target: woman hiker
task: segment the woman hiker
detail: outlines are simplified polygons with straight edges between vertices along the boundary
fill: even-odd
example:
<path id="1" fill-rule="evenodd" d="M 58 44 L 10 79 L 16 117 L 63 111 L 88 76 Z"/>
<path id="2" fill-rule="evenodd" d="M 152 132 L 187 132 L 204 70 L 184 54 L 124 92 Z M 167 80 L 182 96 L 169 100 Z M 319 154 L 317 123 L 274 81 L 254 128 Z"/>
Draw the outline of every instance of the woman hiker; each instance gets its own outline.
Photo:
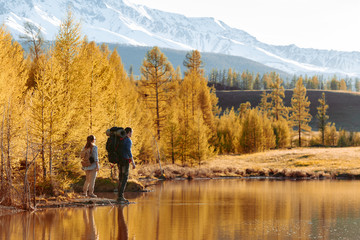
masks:
<path id="1" fill-rule="evenodd" d="M 90 166 L 84 167 L 82 167 L 86 174 L 86 180 L 83 187 L 83 194 L 86 196 L 93 197 L 97 197 L 94 193 L 94 189 L 95 181 L 97 173 L 99 170 L 98 149 L 96 145 L 95 144 L 96 139 L 94 135 L 89 135 L 87 138 L 87 142 L 82 151 L 90 149 L 90 157 L 93 157 L 93 161 Z"/>

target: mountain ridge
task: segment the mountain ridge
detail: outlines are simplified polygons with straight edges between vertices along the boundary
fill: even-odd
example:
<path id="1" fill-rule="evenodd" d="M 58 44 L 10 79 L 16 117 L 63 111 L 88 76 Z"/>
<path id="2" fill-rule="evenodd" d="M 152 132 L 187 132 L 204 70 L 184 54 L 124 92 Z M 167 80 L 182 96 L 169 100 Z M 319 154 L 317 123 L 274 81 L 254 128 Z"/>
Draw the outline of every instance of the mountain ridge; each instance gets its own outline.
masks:
<path id="1" fill-rule="evenodd" d="M 204 18 L 200 17 L 190 18 L 180 14 L 166 12 L 150 8 L 123 0 L 95 0 L 91 1 L 79 0 L 70 1 L 66 0 L 16 0 L 0 4 L 0 16 L 16 40 L 23 33 L 22 28 L 24 22 L 30 21 L 42 28 L 45 39 L 53 41 L 58 29 L 59 25 L 69 7 L 73 13 L 76 20 L 80 20 L 83 32 L 90 41 L 123 44 L 129 44 L 135 46 L 156 46 L 186 51 L 196 49 L 202 52 L 210 52 L 243 57 L 260 63 L 272 68 L 278 69 L 291 74 L 318 74 L 331 75 L 336 74 L 340 76 L 360 77 L 360 52 L 345 52 L 330 50 L 322 50 L 307 48 L 300 48 L 294 45 L 280 46 L 263 43 L 259 41 L 254 37 L 242 30 L 230 27 L 222 21 L 209 17 Z"/>

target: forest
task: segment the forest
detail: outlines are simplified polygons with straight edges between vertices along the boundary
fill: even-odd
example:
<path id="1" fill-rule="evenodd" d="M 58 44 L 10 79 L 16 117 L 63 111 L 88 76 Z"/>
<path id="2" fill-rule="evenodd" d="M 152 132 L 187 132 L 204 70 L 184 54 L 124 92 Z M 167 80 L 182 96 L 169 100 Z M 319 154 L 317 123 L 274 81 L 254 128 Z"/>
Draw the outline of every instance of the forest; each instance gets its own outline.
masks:
<path id="1" fill-rule="evenodd" d="M 105 144 L 107 138 L 105 131 L 113 126 L 131 127 L 133 131 L 133 155 L 137 164 L 169 163 L 190 166 L 199 166 L 210 157 L 219 154 L 235 154 L 252 153 L 271 149 L 313 145 L 320 146 L 351 146 L 360 145 L 360 136 L 356 133 L 337 131 L 335 125 L 328 122 L 326 99 L 324 93 L 319 102 L 317 118 L 319 122 L 319 134 L 313 134 L 308 124 L 312 117 L 309 113 L 309 102 L 306 95 L 306 88 L 301 75 L 296 79 L 290 108 L 283 105 L 284 91 L 283 80 L 275 73 L 271 73 L 267 79 L 269 93 L 264 92 L 260 106 L 252 107 L 248 104 L 243 104 L 237 109 L 228 109 L 222 114 L 217 104 L 218 100 L 215 94 L 215 88 L 210 86 L 202 66 L 201 54 L 196 50 L 188 52 L 184 58 L 185 73 L 181 73 L 179 66 L 175 69 L 158 47 L 152 48 L 144 57 L 140 79 L 134 81 L 134 76 L 125 72 L 120 55 L 116 50 L 110 51 L 106 45 L 97 45 L 81 35 L 80 24 L 75 21 L 72 13 L 68 12 L 67 16 L 60 25 L 56 40 L 52 46 L 45 48 L 40 30 L 30 23 L 25 26 L 27 33 L 24 39 L 29 46 L 29 51 L 25 52 L 19 43 L 14 40 L 3 25 L 0 29 L 0 149 L 1 153 L 0 172 L 0 205 L 13 205 L 16 198 L 23 203 L 28 203 L 33 192 L 40 194 L 47 192 L 57 194 L 68 190 L 82 175 L 79 154 L 86 141 L 86 137 L 91 134 L 96 135 L 101 168 L 100 176 L 109 177 L 113 175 L 113 167 L 107 160 Z"/>
<path id="2" fill-rule="evenodd" d="M 249 72 L 248 70 L 241 73 L 237 72 L 234 69 L 230 68 L 221 70 L 216 69 L 212 69 L 208 76 L 209 85 L 213 86 L 219 90 L 266 90 L 271 89 L 271 83 L 274 78 L 275 72 L 266 73 L 262 75 L 258 73 Z M 306 89 L 307 89 L 350 91 L 360 92 L 360 79 L 356 77 L 354 78 L 346 77 L 340 78 L 335 75 L 327 78 L 322 75 L 317 75 L 309 76 L 305 75 L 303 78 L 303 82 Z M 285 79 L 283 85 L 285 89 L 293 89 L 295 86 L 299 76 L 295 75 L 290 79 Z"/>

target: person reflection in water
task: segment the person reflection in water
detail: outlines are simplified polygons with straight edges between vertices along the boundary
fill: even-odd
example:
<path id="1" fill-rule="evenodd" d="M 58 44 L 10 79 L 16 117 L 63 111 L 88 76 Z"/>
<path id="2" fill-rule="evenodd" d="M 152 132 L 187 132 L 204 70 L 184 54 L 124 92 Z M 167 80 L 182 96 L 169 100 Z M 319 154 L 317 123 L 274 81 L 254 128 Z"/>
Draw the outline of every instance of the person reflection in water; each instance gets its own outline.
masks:
<path id="1" fill-rule="evenodd" d="M 125 222 L 123 211 L 123 210 L 125 206 L 119 206 L 118 209 L 118 240 L 128 240 L 128 230 L 127 226 Z"/>
<path id="2" fill-rule="evenodd" d="M 99 240 L 99 234 L 98 234 L 94 219 L 94 208 L 92 207 L 87 208 L 89 209 L 84 210 L 83 214 L 85 227 L 85 232 L 83 236 L 84 238 L 82 239 L 91 240 Z"/>

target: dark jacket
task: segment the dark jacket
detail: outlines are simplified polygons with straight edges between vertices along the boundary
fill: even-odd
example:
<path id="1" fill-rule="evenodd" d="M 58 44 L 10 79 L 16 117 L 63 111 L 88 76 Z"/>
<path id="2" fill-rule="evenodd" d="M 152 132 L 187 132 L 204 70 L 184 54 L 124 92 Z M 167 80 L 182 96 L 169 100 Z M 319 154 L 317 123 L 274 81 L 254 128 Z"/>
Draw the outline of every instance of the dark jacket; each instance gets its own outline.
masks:
<path id="1" fill-rule="evenodd" d="M 131 159 L 133 157 L 132 154 L 131 150 L 132 144 L 132 142 L 130 138 L 129 137 L 125 137 L 124 141 L 123 142 L 122 150 L 123 158 L 127 159 Z"/>

